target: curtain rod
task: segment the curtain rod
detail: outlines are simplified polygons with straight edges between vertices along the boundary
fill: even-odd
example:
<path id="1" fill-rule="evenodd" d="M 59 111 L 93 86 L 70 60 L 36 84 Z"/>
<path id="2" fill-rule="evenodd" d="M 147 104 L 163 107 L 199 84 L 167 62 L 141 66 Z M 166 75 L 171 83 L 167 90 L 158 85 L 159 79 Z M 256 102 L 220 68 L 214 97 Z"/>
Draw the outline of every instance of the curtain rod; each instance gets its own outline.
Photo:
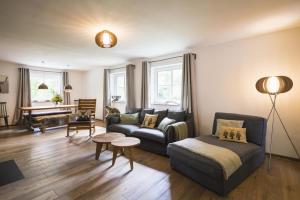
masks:
<path id="1" fill-rule="evenodd" d="M 184 56 L 174 56 L 176 57 L 171 57 L 163 59 L 151 61 L 148 62 L 150 63 L 157 62 L 166 60 L 178 58 L 182 57 Z"/>
<path id="2" fill-rule="evenodd" d="M 60 72 L 54 71 L 43 70 L 31 69 L 29 67 L 29 70 L 34 71 L 45 72 L 58 73 L 63 73 L 63 71 Z"/>

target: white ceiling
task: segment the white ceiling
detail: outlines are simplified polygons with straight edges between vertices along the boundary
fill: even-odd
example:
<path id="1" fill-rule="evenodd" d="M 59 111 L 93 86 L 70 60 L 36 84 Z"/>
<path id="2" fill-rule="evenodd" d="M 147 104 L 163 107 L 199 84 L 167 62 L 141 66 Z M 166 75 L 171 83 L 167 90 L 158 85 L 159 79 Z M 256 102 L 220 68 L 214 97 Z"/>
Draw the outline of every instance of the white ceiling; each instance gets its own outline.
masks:
<path id="1" fill-rule="evenodd" d="M 300 0 L 181 0 L 44 0 L 1 0 L 0 5 L 0 59 L 34 66 L 64 68 L 70 64 L 70 68 L 84 70 L 98 66 L 107 66 L 119 64 L 135 58 L 150 57 L 177 52 L 193 46 L 215 44 L 279 30 L 300 26 Z M 97 46 L 94 41 L 95 34 L 102 29 L 109 29 L 118 36 L 118 45 L 111 49 L 102 49 Z"/>

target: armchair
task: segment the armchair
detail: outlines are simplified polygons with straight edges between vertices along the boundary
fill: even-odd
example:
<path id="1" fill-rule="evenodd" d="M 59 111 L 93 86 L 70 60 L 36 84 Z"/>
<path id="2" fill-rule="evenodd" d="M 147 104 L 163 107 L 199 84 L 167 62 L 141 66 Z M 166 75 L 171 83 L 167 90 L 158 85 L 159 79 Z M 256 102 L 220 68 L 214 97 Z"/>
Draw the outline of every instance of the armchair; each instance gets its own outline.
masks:
<path id="1" fill-rule="evenodd" d="M 78 120 L 77 116 L 74 117 L 76 118 L 70 116 L 68 120 L 67 131 L 67 137 L 69 137 L 69 132 L 72 130 L 76 130 L 77 133 L 79 129 L 80 130 L 89 130 L 89 136 L 92 136 L 92 130 L 94 134 L 95 130 L 95 117 L 96 103 L 96 99 L 79 99 L 78 104 L 78 111 L 90 111 L 90 113 L 88 119 L 89 120 Z"/>

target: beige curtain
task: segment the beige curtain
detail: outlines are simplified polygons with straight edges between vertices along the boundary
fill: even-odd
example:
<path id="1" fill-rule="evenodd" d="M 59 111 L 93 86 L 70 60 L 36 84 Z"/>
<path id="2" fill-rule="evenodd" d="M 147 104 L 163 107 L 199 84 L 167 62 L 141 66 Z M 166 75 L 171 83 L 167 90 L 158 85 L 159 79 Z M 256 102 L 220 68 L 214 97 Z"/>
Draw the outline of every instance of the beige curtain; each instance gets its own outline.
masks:
<path id="1" fill-rule="evenodd" d="M 131 64 L 127 65 L 126 66 L 126 110 L 128 113 L 129 109 L 134 108 L 136 107 L 135 100 L 135 92 L 134 75 L 135 65 Z"/>
<path id="2" fill-rule="evenodd" d="M 106 106 L 110 106 L 111 105 L 111 101 L 110 86 L 110 69 L 104 69 L 104 76 L 103 93 L 103 120 L 105 120 L 106 112 L 105 106 L 106 108 Z"/>
<path id="3" fill-rule="evenodd" d="M 148 72 L 149 66 L 148 68 L 149 63 L 147 61 L 143 61 L 142 64 L 142 78 L 141 95 L 141 107 L 144 108 L 148 108 L 149 104 L 148 93 L 149 92 L 148 87 Z"/>
<path id="4" fill-rule="evenodd" d="M 183 67 L 182 80 L 183 82 L 182 87 L 181 108 L 182 109 L 187 111 L 188 112 L 193 114 L 194 124 L 194 131 L 196 136 L 200 134 L 200 129 L 198 106 L 197 92 L 196 87 L 197 87 L 196 66 L 196 54 L 189 53 L 183 55 Z"/>
<path id="5" fill-rule="evenodd" d="M 66 105 L 71 104 L 70 96 L 70 92 L 67 92 L 63 91 L 63 96 L 64 104 Z M 69 73 L 67 72 L 63 72 L 63 89 L 68 83 L 69 85 Z"/>
<path id="6" fill-rule="evenodd" d="M 21 107 L 26 107 L 31 106 L 31 97 L 30 78 L 30 73 L 29 69 L 25 68 L 19 68 L 18 71 L 19 75 L 18 80 L 18 90 L 17 97 L 16 106 L 13 119 L 13 124 L 17 125 L 22 123 L 22 114 L 20 108 Z"/>

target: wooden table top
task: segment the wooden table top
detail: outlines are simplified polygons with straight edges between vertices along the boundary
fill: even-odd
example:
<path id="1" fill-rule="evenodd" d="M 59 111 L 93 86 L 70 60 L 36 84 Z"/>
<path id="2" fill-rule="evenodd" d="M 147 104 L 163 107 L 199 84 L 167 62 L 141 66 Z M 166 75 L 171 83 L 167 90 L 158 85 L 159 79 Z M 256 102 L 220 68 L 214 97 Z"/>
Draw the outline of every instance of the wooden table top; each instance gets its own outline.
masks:
<path id="1" fill-rule="evenodd" d="M 124 134 L 115 132 L 108 132 L 110 133 L 101 134 L 97 135 L 92 138 L 92 141 L 96 143 L 109 143 L 114 140 L 117 139 L 121 138 L 126 137 Z"/>
<path id="2" fill-rule="evenodd" d="M 140 139 L 133 137 L 123 137 L 125 138 L 120 138 L 116 139 L 111 142 L 112 145 L 118 147 L 131 147 L 136 146 L 140 144 Z"/>
<path id="3" fill-rule="evenodd" d="M 21 110 L 26 111 L 41 110 L 54 109 L 69 108 L 73 108 L 78 107 L 78 105 L 74 105 L 72 104 L 70 105 L 54 105 L 44 106 L 40 106 L 24 107 L 20 107 Z"/>

